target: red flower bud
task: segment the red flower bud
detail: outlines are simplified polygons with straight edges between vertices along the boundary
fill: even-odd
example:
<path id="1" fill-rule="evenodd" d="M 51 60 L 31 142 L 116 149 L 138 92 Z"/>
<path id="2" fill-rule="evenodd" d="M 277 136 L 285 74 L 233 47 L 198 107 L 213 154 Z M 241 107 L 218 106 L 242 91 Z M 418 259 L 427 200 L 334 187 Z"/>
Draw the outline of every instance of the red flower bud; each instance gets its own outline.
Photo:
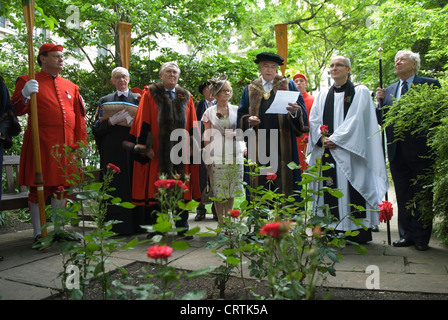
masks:
<path id="1" fill-rule="evenodd" d="M 277 177 L 278 176 L 274 173 L 268 172 L 266 178 L 266 180 L 270 181 L 274 181 Z"/>
<path id="2" fill-rule="evenodd" d="M 288 221 L 284 221 L 282 222 L 276 222 L 268 223 L 263 226 L 260 231 L 260 235 L 268 235 L 274 238 L 278 238 L 282 235 L 290 230 L 290 224 L 292 224 L 292 222 Z"/>
<path id="3" fill-rule="evenodd" d="M 238 210 L 230 210 L 229 213 L 230 211 L 230 215 L 232 218 L 236 218 L 240 216 L 240 211 Z"/>
<path id="4" fill-rule="evenodd" d="M 329 133 L 328 130 L 328 125 L 321 125 L 320 128 L 321 134 L 326 135 Z"/>
<path id="5" fill-rule="evenodd" d="M 393 215 L 393 208 L 392 203 L 391 203 L 388 201 L 382 201 L 382 204 L 378 204 L 378 206 L 380 209 L 380 216 L 379 218 L 380 222 L 385 222 L 390 221 Z"/>
<path id="6" fill-rule="evenodd" d="M 114 173 L 119 174 L 121 170 L 120 169 L 120 168 L 115 165 L 111 163 L 110 163 L 106 166 L 110 171 L 111 169 Z"/>
<path id="7" fill-rule="evenodd" d="M 147 255 L 149 258 L 156 259 L 166 259 L 171 256 L 173 249 L 170 247 L 166 245 L 160 246 L 156 244 L 156 245 L 153 246 L 148 248 Z"/>

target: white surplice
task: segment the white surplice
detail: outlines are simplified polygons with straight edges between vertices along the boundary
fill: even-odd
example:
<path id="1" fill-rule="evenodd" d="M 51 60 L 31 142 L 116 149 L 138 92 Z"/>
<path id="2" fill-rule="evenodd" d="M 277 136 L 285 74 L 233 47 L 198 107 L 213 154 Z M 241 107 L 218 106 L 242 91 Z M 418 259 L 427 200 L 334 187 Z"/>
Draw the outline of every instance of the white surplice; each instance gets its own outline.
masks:
<path id="1" fill-rule="evenodd" d="M 379 224 L 379 214 L 377 205 L 380 204 L 388 189 L 388 181 L 382 144 L 374 105 L 368 88 L 359 84 L 355 89 L 354 99 L 344 120 L 344 93 L 334 93 L 334 132 L 329 139 L 339 147 L 329 150 L 336 162 L 337 186 L 331 186 L 341 190 L 345 196 L 338 199 L 339 217 L 346 217 L 352 208 L 347 205 L 350 204 L 349 186 L 348 182 L 366 199 L 366 219 L 362 222 L 368 229 Z M 309 142 L 307 147 L 308 161 L 309 165 L 314 165 L 316 161 L 322 154 L 322 148 L 316 144 L 321 137 L 320 128 L 322 121 L 328 89 L 321 92 L 315 100 L 309 116 L 310 126 Z M 340 222 L 335 222 L 329 226 L 343 231 L 360 229 L 349 218 L 342 218 Z M 313 182 L 310 187 L 315 191 L 323 185 L 318 186 L 318 182 Z M 317 205 L 321 206 L 325 203 L 322 195 Z"/>

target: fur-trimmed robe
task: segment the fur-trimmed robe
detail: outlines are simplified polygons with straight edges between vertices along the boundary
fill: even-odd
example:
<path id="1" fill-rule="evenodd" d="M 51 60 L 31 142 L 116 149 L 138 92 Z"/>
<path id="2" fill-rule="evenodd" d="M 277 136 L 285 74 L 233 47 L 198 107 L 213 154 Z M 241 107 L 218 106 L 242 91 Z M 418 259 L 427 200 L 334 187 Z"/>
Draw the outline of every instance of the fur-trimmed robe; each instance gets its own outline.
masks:
<path id="1" fill-rule="evenodd" d="M 130 131 L 130 135 L 126 143 L 128 148 L 138 145 L 142 145 L 147 149 L 153 148 L 155 156 L 151 161 L 144 153 L 136 155 L 134 163 L 133 182 L 133 191 L 132 202 L 136 205 L 148 205 L 156 204 L 155 195 L 158 189 L 153 185 L 159 178 L 160 174 L 165 174 L 169 179 L 176 173 L 183 177 L 189 175 L 190 180 L 186 183 L 188 188 L 184 195 L 184 200 L 200 199 L 198 164 L 189 164 L 191 159 L 183 159 L 180 164 L 173 164 L 170 158 L 171 148 L 180 142 L 170 140 L 171 132 L 176 129 L 185 129 L 193 138 L 193 131 L 198 129 L 195 109 L 191 94 L 180 86 L 176 86 L 174 100 L 169 98 L 162 83 L 157 83 L 145 88 Z"/>
<path id="2" fill-rule="evenodd" d="M 299 165 L 299 159 L 296 138 L 304 133 L 309 132 L 307 115 L 304 100 L 300 94 L 297 102 L 301 108 L 299 109 L 295 118 L 289 114 L 279 114 L 276 116 L 270 116 L 268 124 L 263 119 L 266 115 L 260 112 L 264 91 L 261 77 L 254 80 L 244 89 L 238 111 L 239 127 L 245 131 L 249 129 L 248 120 L 249 116 L 257 116 L 261 121 L 260 125 L 253 129 L 269 129 L 275 126 L 279 131 L 279 154 L 281 161 L 277 172 L 278 178 L 281 183 L 275 186 L 280 188 L 279 192 L 290 195 L 300 187 L 296 183 L 300 181 L 300 174 L 297 170 L 291 171 L 287 166 L 292 160 Z M 278 90 L 283 90 L 298 91 L 293 81 L 281 76 L 276 76 L 273 82 L 273 88 L 270 93 L 272 101 Z M 255 181 L 255 187 L 264 181 L 266 177 L 259 177 L 258 181 Z M 257 163 L 264 166 L 267 164 L 259 163 L 257 155 Z M 274 124 L 271 122 L 278 122 Z"/>

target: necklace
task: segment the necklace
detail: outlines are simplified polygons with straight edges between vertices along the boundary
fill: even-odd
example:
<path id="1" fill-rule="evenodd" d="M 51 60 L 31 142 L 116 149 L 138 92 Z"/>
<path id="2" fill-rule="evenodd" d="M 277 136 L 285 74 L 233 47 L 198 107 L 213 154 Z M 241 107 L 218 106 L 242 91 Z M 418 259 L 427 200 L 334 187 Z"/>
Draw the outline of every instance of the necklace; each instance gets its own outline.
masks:
<path id="1" fill-rule="evenodd" d="M 270 98 L 270 91 L 264 91 L 263 93 L 263 97 L 266 101 L 267 100 Z"/>

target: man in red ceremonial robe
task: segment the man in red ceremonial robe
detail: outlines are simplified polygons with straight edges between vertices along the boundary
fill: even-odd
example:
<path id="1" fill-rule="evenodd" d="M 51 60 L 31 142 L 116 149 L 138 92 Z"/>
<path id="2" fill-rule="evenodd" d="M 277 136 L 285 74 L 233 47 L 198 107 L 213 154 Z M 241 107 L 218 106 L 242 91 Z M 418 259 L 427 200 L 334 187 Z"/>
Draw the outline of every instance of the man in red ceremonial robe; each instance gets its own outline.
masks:
<path id="1" fill-rule="evenodd" d="M 186 155 L 171 154 L 172 148 L 178 146 L 181 141 L 172 141 L 171 135 L 173 131 L 186 133 L 188 148 L 192 145 L 193 136 L 199 137 L 199 131 L 194 103 L 190 92 L 177 85 L 181 69 L 173 62 L 168 62 L 162 65 L 159 74 L 161 82 L 150 85 L 145 88 L 130 131 L 129 139 L 124 144 L 125 148 L 130 148 L 136 153 L 134 162 L 132 196 L 132 201 L 135 205 L 146 206 L 146 219 L 149 224 L 155 224 L 156 214 L 160 209 L 156 199 L 157 189 L 155 183 L 163 173 L 169 180 L 177 174 L 183 178 L 189 176 L 189 180 L 185 182 L 188 189 L 184 194 L 184 201 L 200 199 L 199 177 L 198 164 L 193 164 L 189 157 L 178 158 Z M 188 228 L 188 210 L 179 214 L 181 219 L 176 221 L 176 227 L 185 229 L 178 234 L 182 237 Z"/>
<path id="2" fill-rule="evenodd" d="M 86 144 L 87 138 L 84 103 L 78 88 L 75 84 L 59 75 L 64 66 L 63 47 L 52 43 L 45 43 L 39 49 L 38 62 L 42 70 L 35 75 L 35 80 L 30 80 L 28 75 L 21 76 L 17 79 L 14 93 L 12 97 L 12 102 L 18 116 L 30 114 L 30 97 L 32 93 L 36 93 L 43 181 L 44 185 L 44 194 L 45 200 L 51 197 L 51 204 L 54 209 L 65 206 L 65 201 L 60 194 L 57 200 L 54 196 L 60 186 L 69 187 L 67 180 L 71 172 L 64 172 L 52 154 L 54 152 L 53 147 L 59 146 L 61 154 L 64 145 L 71 146 L 81 141 Z M 18 184 L 30 187 L 29 198 L 29 205 L 31 218 L 34 230 L 34 240 L 37 241 L 41 234 L 38 202 L 35 181 L 35 170 L 32 137 L 32 125 L 29 116 L 27 128 L 25 132 L 21 151 Z M 62 159 L 62 166 L 69 164 L 69 159 Z"/>
<path id="3" fill-rule="evenodd" d="M 309 117 L 312 106 L 314 102 L 314 97 L 307 92 L 306 90 L 308 83 L 307 77 L 304 75 L 299 73 L 294 76 L 293 79 L 298 89 L 301 93 L 304 100 L 307 113 L 308 117 Z M 305 133 L 302 137 L 297 137 L 297 143 L 299 154 L 300 165 L 303 172 L 307 167 L 306 161 L 306 148 L 308 140 L 309 134 Z"/>

